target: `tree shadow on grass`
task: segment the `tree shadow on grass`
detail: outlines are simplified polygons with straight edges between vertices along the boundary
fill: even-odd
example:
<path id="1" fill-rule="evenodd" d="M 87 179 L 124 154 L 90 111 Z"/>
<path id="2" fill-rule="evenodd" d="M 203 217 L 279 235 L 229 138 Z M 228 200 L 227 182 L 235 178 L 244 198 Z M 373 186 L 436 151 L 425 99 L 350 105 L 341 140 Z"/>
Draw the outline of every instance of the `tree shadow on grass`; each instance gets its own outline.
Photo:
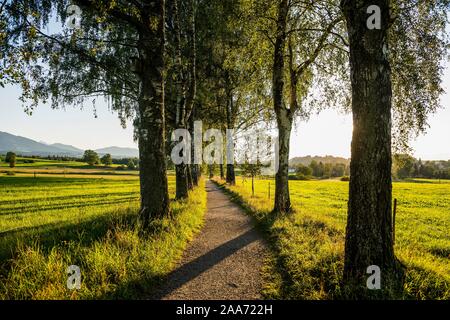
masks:
<path id="1" fill-rule="evenodd" d="M 402 298 L 409 300 L 450 300 L 450 281 L 441 275 L 432 270 L 413 265 L 407 265 L 405 280 L 406 286 Z"/>
<path id="2" fill-rule="evenodd" d="M 121 204 L 139 200 L 138 196 L 123 197 L 119 199 L 108 199 L 106 195 L 97 200 L 84 203 L 80 201 L 67 202 L 58 204 L 40 205 L 32 206 L 16 207 L 2 210 L 0 216 L 16 215 L 19 211 L 21 214 L 26 213 L 30 213 L 47 211 L 69 209 L 81 208 L 85 208 L 95 206 L 100 206 Z"/>
<path id="3" fill-rule="evenodd" d="M 30 245 L 35 243 L 39 244 L 41 250 L 45 252 L 49 251 L 54 247 L 66 241 L 76 240 L 81 246 L 87 246 L 93 242 L 104 237 L 111 228 L 119 223 L 122 225 L 134 225 L 137 220 L 137 213 L 129 207 L 125 209 L 110 211 L 94 217 L 74 221 L 64 222 L 56 222 L 33 227 L 24 227 L 6 231 L 0 233 L 0 264 L 13 257 L 19 245 Z"/>
<path id="4" fill-rule="evenodd" d="M 53 209 L 51 205 L 40 205 L 39 207 L 39 202 L 45 201 L 48 202 L 59 202 L 58 207 L 56 208 L 60 208 L 60 205 L 68 204 L 69 208 L 74 207 L 71 205 L 76 204 L 86 206 L 92 204 L 96 205 L 96 202 L 90 202 L 83 204 L 82 200 L 93 199 L 99 199 L 97 198 L 107 199 L 116 196 L 123 196 L 121 197 L 129 196 L 124 199 L 129 199 L 130 196 L 133 196 L 132 199 L 139 199 L 139 195 L 133 191 L 121 191 L 123 192 L 94 193 L 74 195 L 62 196 L 45 196 L 38 198 L 26 199 L 26 203 L 22 203 L 22 206 L 17 206 L 18 200 L 16 199 L 12 200 L 0 201 L 0 205 L 2 206 L 2 210 L 0 211 L 0 215 L 15 214 L 20 213 L 26 210 L 29 211 L 36 211 L 49 210 Z M 65 202 L 61 203 L 61 201 L 65 201 L 68 200 L 74 200 L 71 202 Z M 121 200 L 124 198 L 116 198 L 110 200 Z"/>
<path id="5" fill-rule="evenodd" d="M 302 274 L 293 272 L 292 265 L 292 257 L 283 252 L 280 246 L 281 240 L 284 236 L 280 230 L 276 231 L 274 225 L 278 220 L 284 218 L 286 214 L 264 211 L 260 212 L 251 207 L 241 195 L 232 191 L 221 185 L 216 183 L 223 191 L 231 197 L 232 201 L 240 206 L 247 214 L 253 218 L 256 223 L 257 228 L 263 233 L 268 241 L 272 254 L 266 264 L 269 272 L 265 272 L 266 281 L 272 283 L 276 283 L 277 289 L 275 294 L 269 291 L 264 293 L 266 299 L 309 299 L 307 291 L 325 292 L 329 298 L 333 298 L 339 294 L 339 284 L 341 275 L 336 273 L 336 266 L 343 263 L 342 258 L 335 254 L 325 255 L 319 259 L 312 265 L 308 264 L 308 269 L 304 269 Z M 331 238 L 342 236 L 342 232 L 329 226 L 325 222 L 308 219 L 304 219 L 300 222 L 292 222 L 292 225 L 312 235 L 319 233 L 324 233 Z M 299 278 L 299 275 L 304 275 L 306 278 Z M 304 266 L 298 265 L 297 268 L 305 268 Z M 294 212 L 288 215 L 286 217 L 293 216 Z"/>
<path id="6" fill-rule="evenodd" d="M 443 258 L 450 259 L 450 248 L 446 247 L 435 247 L 428 250 L 431 254 L 439 258 Z"/>

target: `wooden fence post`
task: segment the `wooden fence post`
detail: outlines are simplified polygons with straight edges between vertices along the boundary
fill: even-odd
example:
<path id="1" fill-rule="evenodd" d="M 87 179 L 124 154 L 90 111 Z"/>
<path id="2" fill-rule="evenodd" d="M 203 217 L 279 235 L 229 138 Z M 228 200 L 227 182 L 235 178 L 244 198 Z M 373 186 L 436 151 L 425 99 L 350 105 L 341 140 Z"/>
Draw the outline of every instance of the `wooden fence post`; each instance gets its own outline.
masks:
<path id="1" fill-rule="evenodd" d="M 253 198 L 255 194 L 254 189 L 254 178 L 252 175 L 252 196 Z"/>
<path id="2" fill-rule="evenodd" d="M 395 197 L 394 202 L 393 215 L 393 219 L 392 232 L 393 244 L 395 244 L 395 228 L 396 216 L 397 204 L 397 200 Z"/>

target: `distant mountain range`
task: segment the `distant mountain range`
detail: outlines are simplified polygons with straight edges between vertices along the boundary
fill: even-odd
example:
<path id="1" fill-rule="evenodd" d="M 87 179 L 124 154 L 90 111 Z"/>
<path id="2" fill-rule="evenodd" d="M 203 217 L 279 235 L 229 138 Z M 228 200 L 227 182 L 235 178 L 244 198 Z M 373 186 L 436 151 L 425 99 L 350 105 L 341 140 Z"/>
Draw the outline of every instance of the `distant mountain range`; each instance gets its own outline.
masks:
<path id="1" fill-rule="evenodd" d="M 55 147 L 62 150 L 69 152 L 78 153 L 82 153 L 85 151 L 70 145 L 67 145 L 59 143 L 54 143 L 56 144 L 52 144 L 49 146 Z"/>
<path id="2" fill-rule="evenodd" d="M 5 154 L 10 151 L 23 155 L 49 156 L 48 155 L 80 157 L 84 154 L 84 150 L 74 146 L 60 143 L 48 144 L 44 142 L 40 142 L 27 138 L 0 131 L 0 154 Z M 308 166 L 313 160 L 324 163 L 330 163 L 334 164 L 339 163 L 343 163 L 349 166 L 350 159 L 328 155 L 326 156 L 313 156 L 295 157 L 289 160 L 290 167 L 294 167 L 300 164 Z M 112 146 L 95 150 L 99 155 L 103 155 L 109 153 L 115 158 L 123 158 L 138 157 L 139 153 L 138 149 L 134 148 L 127 148 Z M 445 156 L 441 156 L 442 159 L 449 158 Z"/>
<path id="3" fill-rule="evenodd" d="M 289 160 L 289 163 L 290 167 L 294 167 L 300 164 L 307 166 L 314 160 L 315 161 L 319 163 L 321 162 L 325 164 L 328 163 L 334 164 L 341 163 L 348 165 L 350 164 L 350 159 L 345 158 L 341 157 L 336 157 L 334 156 L 329 155 L 325 156 L 314 156 L 296 157 Z"/>
<path id="4" fill-rule="evenodd" d="M 127 157 L 138 157 L 139 153 L 138 149 L 132 148 L 128 148 L 112 146 L 112 147 L 103 148 L 94 150 L 99 154 L 105 154 L 109 153 L 110 154 L 114 157 L 120 157 L 118 156 Z"/>
<path id="5" fill-rule="evenodd" d="M 24 155 L 49 156 L 47 155 L 70 156 L 77 157 L 83 155 L 84 150 L 78 148 L 73 146 L 60 143 L 51 144 L 47 144 L 23 137 L 14 135 L 0 131 L 0 154 L 4 154 L 7 152 L 12 151 L 19 154 Z M 124 148 L 112 146 L 112 147 L 103 148 L 95 150 L 99 155 L 102 155 L 108 153 L 112 155 L 112 157 L 117 158 L 138 157 L 138 150 L 133 148 Z"/>

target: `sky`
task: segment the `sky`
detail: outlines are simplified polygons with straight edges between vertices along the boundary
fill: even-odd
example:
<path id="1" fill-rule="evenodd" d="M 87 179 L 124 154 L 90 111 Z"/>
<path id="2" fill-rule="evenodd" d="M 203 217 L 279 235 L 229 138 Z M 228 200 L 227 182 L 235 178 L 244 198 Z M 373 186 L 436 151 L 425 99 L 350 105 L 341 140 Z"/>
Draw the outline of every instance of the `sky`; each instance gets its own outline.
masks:
<path id="1" fill-rule="evenodd" d="M 22 136 L 38 141 L 48 143 L 64 143 L 83 149 L 95 149 L 112 146 L 127 147 L 138 147 L 133 140 L 133 129 L 131 123 L 123 130 L 116 114 L 108 110 L 107 106 L 98 99 L 96 104 L 97 114 L 96 119 L 91 105 L 87 104 L 83 110 L 69 107 L 65 110 L 53 110 L 47 105 L 40 105 L 30 117 L 23 111 L 22 104 L 18 99 L 20 92 L 17 87 L 8 86 L 0 89 L 0 131 Z M 334 110 L 326 110 L 317 115 L 311 117 L 309 121 L 296 123 L 291 139 L 291 157 L 311 155 L 331 155 L 349 158 L 351 141 L 352 125 L 351 115 L 343 115 Z M 414 150 L 413 155 L 424 160 L 450 160 L 450 94 L 444 94 L 441 99 L 443 108 L 429 118 L 430 127 L 426 134 L 422 135 L 411 144 Z M 450 68 L 446 68 L 444 79 L 444 88 L 450 93 Z"/>
<path id="2" fill-rule="evenodd" d="M 49 144 L 56 143 L 68 144 L 83 149 L 95 149 L 112 146 L 129 147 L 137 147 L 133 140 L 133 128 L 130 123 L 124 130 L 116 113 L 109 111 L 105 103 L 101 99 L 97 99 L 96 106 L 96 110 L 97 118 L 95 118 L 93 108 L 90 103 L 86 103 L 85 108 L 81 110 L 75 107 L 67 107 L 66 110 L 53 109 L 48 105 L 39 105 L 31 116 L 27 115 L 22 108 L 22 103 L 17 99 L 20 95 L 20 89 L 10 86 L 4 88 L 0 88 L 0 131 L 6 132 Z"/>
<path id="3" fill-rule="evenodd" d="M 352 119 L 351 114 L 343 115 L 334 110 L 326 110 L 317 115 L 312 117 L 307 123 L 301 122 L 296 124 L 296 130 L 292 133 L 290 150 L 291 152 L 291 158 L 295 156 L 318 155 L 328 155 L 341 156 L 346 158 L 350 158 L 352 127 Z M 412 141 L 410 145 L 413 149 L 413 155 L 424 160 L 450 160 L 450 65 L 444 70 L 443 79 L 443 87 L 446 92 L 441 98 L 441 104 L 442 108 L 429 117 L 429 126 L 425 134 L 421 134 L 418 138 Z"/>

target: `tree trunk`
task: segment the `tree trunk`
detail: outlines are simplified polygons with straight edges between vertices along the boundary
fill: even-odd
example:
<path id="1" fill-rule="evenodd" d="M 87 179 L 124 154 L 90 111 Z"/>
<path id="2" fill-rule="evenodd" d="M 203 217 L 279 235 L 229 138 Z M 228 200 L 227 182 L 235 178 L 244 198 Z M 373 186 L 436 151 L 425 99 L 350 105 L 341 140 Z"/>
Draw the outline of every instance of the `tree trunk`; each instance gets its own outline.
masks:
<path id="1" fill-rule="evenodd" d="M 392 214 L 391 210 L 392 192 L 391 169 L 391 86 L 390 67 L 387 54 L 388 45 L 387 34 L 389 19 L 389 0 L 372 0 L 368 1 L 344 0 L 341 4 L 347 23 L 350 45 L 350 58 L 352 89 L 353 133 L 351 149 L 350 186 L 345 246 L 344 282 L 361 288 L 361 294 L 366 294 L 367 268 L 373 264 L 381 268 L 382 289 L 397 289 L 401 287 L 401 273 L 394 252 L 392 236 Z M 374 4 L 381 8 L 381 29 L 369 30 L 365 23 L 369 16 L 366 12 L 367 7 Z"/>
<path id="2" fill-rule="evenodd" d="M 286 213 L 291 211 L 290 195 L 289 190 L 289 149 L 291 130 L 292 124 L 292 120 L 289 116 L 289 110 L 282 109 L 278 116 L 279 148 L 278 156 L 279 158 L 279 167 L 275 177 L 275 197 L 274 212 L 284 212 Z"/>
<path id="3" fill-rule="evenodd" d="M 190 172 L 191 182 L 193 186 L 198 186 L 198 166 L 194 163 L 195 157 L 195 148 L 194 133 L 195 135 L 194 129 L 194 125 L 196 113 L 196 107 L 194 106 L 192 110 L 192 112 L 189 119 L 189 131 L 191 138 L 191 164 L 189 165 L 190 169 Z"/>
<path id="4" fill-rule="evenodd" d="M 198 181 L 199 177 L 197 165 L 196 164 L 192 164 L 191 167 L 191 171 L 193 184 L 194 186 L 198 186 Z"/>
<path id="5" fill-rule="evenodd" d="M 165 133 L 164 86 L 164 51 L 165 43 L 164 20 L 164 0 L 154 1 L 154 6 L 149 6 L 146 19 L 157 18 L 157 31 L 145 30 L 140 32 L 139 39 L 139 54 L 140 68 L 138 72 L 140 79 L 140 92 L 138 117 L 136 122 L 137 126 L 140 162 L 140 170 L 141 218 L 144 229 L 152 219 L 163 217 L 169 215 L 169 200 L 166 170 Z"/>
<path id="6" fill-rule="evenodd" d="M 198 184 L 198 181 L 202 175 L 202 169 L 200 165 L 198 164 L 194 164 L 195 171 L 196 175 L 195 176 Z"/>
<path id="7" fill-rule="evenodd" d="M 231 89 L 228 91 L 226 111 L 227 125 L 227 129 L 232 130 L 234 129 L 235 118 L 237 113 L 236 106 L 233 102 L 233 92 Z M 235 177 L 234 158 L 234 145 L 233 149 L 230 155 L 226 151 L 227 157 L 230 156 L 233 161 L 227 159 L 227 163 L 226 182 L 231 185 L 235 185 L 236 183 Z M 229 76 L 227 73 L 227 83 L 229 83 Z M 227 147 L 229 146 L 228 143 L 232 143 L 227 140 Z M 227 137 L 227 139 L 231 137 Z M 227 85 L 230 86 L 230 84 Z"/>
<path id="8" fill-rule="evenodd" d="M 194 184 L 192 174 L 191 165 L 186 165 L 187 180 L 188 188 L 189 190 L 193 190 L 194 186 Z"/>
<path id="9" fill-rule="evenodd" d="M 183 163 L 175 166 L 176 176 L 176 199 L 184 199 L 188 197 L 188 191 L 189 189 L 188 184 L 187 169 L 187 165 Z"/>
<path id="10" fill-rule="evenodd" d="M 289 156 L 289 146 L 292 123 L 293 118 L 289 109 L 287 109 L 283 102 L 284 80 L 285 53 L 286 39 L 286 28 L 289 5 L 288 0 L 281 0 L 279 3 L 277 17 L 277 33 L 274 50 L 273 76 L 272 83 L 274 109 L 276 114 L 279 134 L 279 168 L 276 174 L 275 181 L 275 197 L 274 212 L 289 212 L 291 209 L 288 180 Z"/>
<path id="11" fill-rule="evenodd" d="M 184 199 L 188 197 L 189 184 L 188 175 L 188 168 L 187 168 L 189 164 L 187 164 L 183 162 L 183 163 L 175 165 L 176 183 L 176 199 Z M 188 150 L 183 149 L 183 154 L 179 154 L 183 157 L 185 156 L 184 152 L 190 153 L 191 151 L 190 149 Z M 180 128 L 185 128 L 183 125 L 184 120 L 179 122 Z"/>
<path id="12" fill-rule="evenodd" d="M 236 184 L 235 175 L 234 164 L 227 164 L 226 177 L 226 182 L 231 185 L 235 185 Z"/>
<path id="13" fill-rule="evenodd" d="M 224 177 L 225 179 L 224 172 L 223 164 L 220 164 L 220 176 L 223 181 Z"/>
<path id="14" fill-rule="evenodd" d="M 183 10 L 183 6 L 179 7 L 179 0 L 172 1 L 173 10 L 176 56 L 176 76 L 177 88 L 176 111 L 176 117 L 175 121 L 177 129 L 187 129 L 190 117 L 194 106 L 194 102 L 196 94 L 196 46 L 194 8 L 194 4 L 192 0 L 189 3 L 189 9 L 184 8 L 187 12 L 189 21 L 184 21 L 180 9 Z M 189 164 L 184 163 L 176 166 L 176 199 L 183 199 L 188 197 L 188 190 L 192 188 L 192 180 L 188 166 Z M 184 29 L 186 33 L 186 38 L 190 44 L 188 52 L 188 68 L 185 68 L 185 63 L 183 59 L 182 32 Z M 184 152 L 191 152 L 191 150 L 184 150 Z"/>

